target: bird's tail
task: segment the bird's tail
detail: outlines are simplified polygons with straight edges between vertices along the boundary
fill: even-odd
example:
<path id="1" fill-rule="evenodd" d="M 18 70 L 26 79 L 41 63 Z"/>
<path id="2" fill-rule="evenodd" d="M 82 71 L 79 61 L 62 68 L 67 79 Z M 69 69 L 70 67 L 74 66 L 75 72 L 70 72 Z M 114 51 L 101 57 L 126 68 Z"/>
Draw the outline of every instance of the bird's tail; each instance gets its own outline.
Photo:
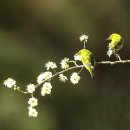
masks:
<path id="1" fill-rule="evenodd" d="M 93 72 L 90 73 L 92 78 L 93 80 L 95 77 L 95 73 Z"/>
<path id="2" fill-rule="evenodd" d="M 90 66 L 86 65 L 85 66 L 85 67 L 89 72 L 93 80 L 95 77 L 94 68 Z"/>

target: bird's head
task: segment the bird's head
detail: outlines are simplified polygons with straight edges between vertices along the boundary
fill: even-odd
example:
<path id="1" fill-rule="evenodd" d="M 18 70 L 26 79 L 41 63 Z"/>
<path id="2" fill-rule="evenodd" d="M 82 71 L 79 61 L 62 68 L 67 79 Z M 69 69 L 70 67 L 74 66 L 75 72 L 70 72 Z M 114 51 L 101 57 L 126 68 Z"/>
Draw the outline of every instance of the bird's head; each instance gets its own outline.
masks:
<path id="1" fill-rule="evenodd" d="M 86 49 L 82 49 L 77 53 L 75 54 L 74 59 L 77 60 L 81 61 L 83 56 L 84 57 L 85 57 L 89 51 Z"/>
<path id="2" fill-rule="evenodd" d="M 116 41 L 121 40 L 121 35 L 114 33 L 110 35 L 106 40 Z"/>

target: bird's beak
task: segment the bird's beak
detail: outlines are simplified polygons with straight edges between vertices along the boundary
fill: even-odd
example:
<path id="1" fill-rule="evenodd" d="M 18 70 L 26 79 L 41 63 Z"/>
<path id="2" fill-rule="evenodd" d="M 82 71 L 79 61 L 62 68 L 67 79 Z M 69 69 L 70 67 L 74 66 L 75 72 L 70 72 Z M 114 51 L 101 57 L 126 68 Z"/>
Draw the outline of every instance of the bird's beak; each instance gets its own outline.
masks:
<path id="1" fill-rule="evenodd" d="M 106 41 L 111 39 L 109 38 L 107 38 Z"/>
<path id="2" fill-rule="evenodd" d="M 109 37 L 105 40 L 108 41 L 106 40 L 111 40 L 111 37 Z"/>

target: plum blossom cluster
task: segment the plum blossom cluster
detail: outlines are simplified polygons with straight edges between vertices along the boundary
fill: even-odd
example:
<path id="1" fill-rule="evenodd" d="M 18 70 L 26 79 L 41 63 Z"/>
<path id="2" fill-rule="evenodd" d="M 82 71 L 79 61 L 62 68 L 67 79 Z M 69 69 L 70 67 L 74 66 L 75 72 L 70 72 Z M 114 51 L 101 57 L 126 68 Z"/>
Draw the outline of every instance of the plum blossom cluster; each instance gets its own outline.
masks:
<path id="1" fill-rule="evenodd" d="M 59 76 L 59 80 L 62 82 L 66 82 L 68 80 L 67 76 L 63 75 L 65 74 L 60 74 Z"/>
<path id="2" fill-rule="evenodd" d="M 9 88 L 13 88 L 11 87 L 16 86 L 16 81 L 11 78 L 9 78 L 4 81 L 4 85 L 8 87 Z"/>
<path id="3" fill-rule="evenodd" d="M 50 61 L 46 63 L 45 66 L 47 69 L 48 71 L 50 68 L 53 69 L 57 68 L 57 66 L 55 62 Z"/>
<path id="4" fill-rule="evenodd" d="M 85 35 L 81 35 L 79 38 L 80 41 L 83 42 L 81 41 L 86 42 L 88 41 L 88 37 L 90 36 L 88 36 L 84 34 Z"/>
<path id="5" fill-rule="evenodd" d="M 52 87 L 51 81 L 53 78 L 57 76 L 61 82 L 65 83 L 66 82 L 70 79 L 70 82 L 74 84 L 74 85 L 79 83 L 80 77 L 78 73 L 79 72 L 73 72 L 70 76 L 70 78 L 65 75 L 64 73 L 68 71 L 71 68 L 75 66 L 76 65 L 72 66 L 71 63 L 72 61 L 69 60 L 69 58 L 65 58 L 63 59 L 62 59 L 59 65 L 60 65 L 61 70 L 58 72 L 55 71 L 55 73 L 50 71 L 50 69 L 55 70 L 53 69 L 57 69 L 57 66 L 55 62 L 50 61 L 45 64 L 46 71 L 39 74 L 36 79 L 36 84 L 29 83 L 26 87 L 25 91 L 23 91 L 16 85 L 16 81 L 14 79 L 10 78 L 9 78 L 4 81 L 4 86 L 8 87 L 9 88 L 14 88 L 14 90 L 18 90 L 18 91 L 23 93 L 26 94 L 30 94 L 31 96 L 28 101 L 28 113 L 29 117 L 37 117 L 38 115 L 38 111 L 37 113 L 36 107 L 38 104 L 38 99 L 34 97 L 34 94 L 37 88 L 40 87 L 41 87 L 41 96 L 43 96 L 50 95 L 52 91 L 53 85 Z M 80 59 L 79 58 L 75 58 L 77 56 L 74 56 L 74 60 L 75 59 L 73 62 L 77 62 L 75 61 Z"/>
<path id="6" fill-rule="evenodd" d="M 74 72 L 71 76 L 70 79 L 73 84 L 78 84 L 78 83 L 80 79 L 80 75 L 79 77 L 78 73 Z"/>
<path id="7" fill-rule="evenodd" d="M 69 68 L 69 63 L 68 65 L 69 59 L 70 58 L 65 58 L 60 62 L 61 66 L 62 69 L 66 69 Z"/>
<path id="8" fill-rule="evenodd" d="M 27 85 L 27 92 L 29 93 L 33 93 L 35 90 L 35 85 L 30 83 L 31 84 Z"/>
<path id="9" fill-rule="evenodd" d="M 28 109 L 29 110 L 28 115 L 31 117 L 37 117 L 38 113 L 36 109 L 35 108 L 38 104 L 38 99 L 34 98 L 32 94 L 32 96 L 33 97 L 29 98 L 28 103 L 29 104 Z M 28 84 L 26 89 L 28 93 L 33 94 L 35 90 L 36 86 L 35 85 L 30 83 L 29 86 Z"/>
<path id="10" fill-rule="evenodd" d="M 37 99 L 33 97 L 31 97 L 30 99 L 29 97 L 28 104 L 29 104 L 28 109 L 29 110 L 28 115 L 31 117 L 37 117 L 38 113 L 36 109 L 35 108 L 38 104 L 38 99 Z"/>
<path id="11" fill-rule="evenodd" d="M 14 79 L 10 78 L 6 79 L 3 84 L 7 87 L 10 88 L 14 88 L 14 90 L 16 90 L 24 94 L 30 94 L 30 98 L 28 100 L 28 113 L 29 117 L 36 117 L 38 116 L 38 112 L 37 112 L 36 108 L 38 104 L 38 99 L 34 97 L 35 92 L 40 86 L 40 95 L 44 97 L 44 96 L 49 95 L 52 93 L 53 86 L 51 82 L 52 79 L 56 77 L 58 77 L 59 81 L 63 82 L 64 83 L 69 81 L 73 84 L 75 85 L 78 84 L 81 78 L 79 75 L 79 71 L 78 70 L 71 73 L 70 76 L 67 76 L 66 74 L 69 70 L 73 70 L 76 67 L 82 68 L 83 66 L 83 64 L 77 65 L 76 61 L 78 60 L 81 61 L 81 57 L 76 55 L 74 55 L 74 59 L 72 60 L 66 57 L 62 59 L 58 66 L 55 62 L 51 61 L 48 61 L 45 65 L 45 69 L 46 71 L 40 73 L 37 77 L 35 82 L 37 82 L 34 84 L 30 83 L 25 87 L 25 91 L 21 90 L 21 88 L 17 86 L 16 81 Z M 82 41 L 87 42 L 88 38 L 88 36 L 84 35 L 83 34 L 80 38 L 81 43 Z"/>

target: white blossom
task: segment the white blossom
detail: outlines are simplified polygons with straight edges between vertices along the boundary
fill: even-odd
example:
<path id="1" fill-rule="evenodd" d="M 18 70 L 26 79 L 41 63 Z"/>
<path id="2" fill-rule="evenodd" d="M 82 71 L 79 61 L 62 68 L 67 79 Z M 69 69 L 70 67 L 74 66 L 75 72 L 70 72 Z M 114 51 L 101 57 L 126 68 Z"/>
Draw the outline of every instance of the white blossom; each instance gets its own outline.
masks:
<path id="1" fill-rule="evenodd" d="M 28 100 L 28 104 L 32 107 L 39 105 L 38 104 L 38 100 L 35 98 L 33 97 Z"/>
<path id="2" fill-rule="evenodd" d="M 29 109 L 29 113 L 28 113 L 30 117 L 37 117 L 38 113 L 39 112 L 35 111 L 37 110 L 31 107 L 27 108 Z"/>
<path id="3" fill-rule="evenodd" d="M 82 57 L 79 55 L 75 54 L 74 56 L 74 60 L 77 61 L 77 60 L 80 61 L 82 60 Z"/>
<path id="4" fill-rule="evenodd" d="M 35 85 L 34 84 L 31 84 L 27 85 L 27 92 L 29 93 L 33 93 L 35 90 Z"/>
<path id="5" fill-rule="evenodd" d="M 44 73 L 41 73 L 37 78 L 37 83 L 39 84 L 43 82 L 44 78 Z"/>
<path id="6" fill-rule="evenodd" d="M 41 90 L 41 95 L 44 96 L 47 94 L 50 94 L 51 92 L 52 87 L 51 83 L 47 82 L 45 82 L 42 87 Z"/>
<path id="7" fill-rule="evenodd" d="M 68 65 L 69 58 L 65 58 L 60 62 L 61 66 L 62 69 L 66 69 L 69 68 L 69 63 Z"/>
<path id="8" fill-rule="evenodd" d="M 11 78 L 9 78 L 4 81 L 4 85 L 8 87 L 9 88 L 13 88 L 11 87 L 16 86 L 16 81 Z"/>
<path id="9" fill-rule="evenodd" d="M 78 84 L 78 83 L 80 79 L 80 77 L 77 72 L 75 72 L 71 75 L 70 80 L 73 84 Z"/>
<path id="10" fill-rule="evenodd" d="M 51 78 L 52 76 L 52 72 L 48 71 L 47 72 L 41 73 L 37 78 L 38 85 L 39 84 L 43 82 L 43 81 Z"/>
<path id="11" fill-rule="evenodd" d="M 47 69 L 48 71 L 50 68 L 53 69 L 57 68 L 57 66 L 55 62 L 50 61 L 46 63 L 45 66 Z"/>
<path id="12" fill-rule="evenodd" d="M 88 38 L 88 36 L 84 34 L 85 35 L 81 35 L 80 38 L 79 38 L 81 42 L 83 41 L 87 42 Z"/>
<path id="13" fill-rule="evenodd" d="M 52 72 L 48 71 L 43 73 L 44 77 L 45 80 L 51 78 L 52 76 Z"/>
<path id="14" fill-rule="evenodd" d="M 66 82 L 68 80 L 66 76 L 62 74 L 61 75 L 60 73 L 59 78 L 61 82 Z"/>

